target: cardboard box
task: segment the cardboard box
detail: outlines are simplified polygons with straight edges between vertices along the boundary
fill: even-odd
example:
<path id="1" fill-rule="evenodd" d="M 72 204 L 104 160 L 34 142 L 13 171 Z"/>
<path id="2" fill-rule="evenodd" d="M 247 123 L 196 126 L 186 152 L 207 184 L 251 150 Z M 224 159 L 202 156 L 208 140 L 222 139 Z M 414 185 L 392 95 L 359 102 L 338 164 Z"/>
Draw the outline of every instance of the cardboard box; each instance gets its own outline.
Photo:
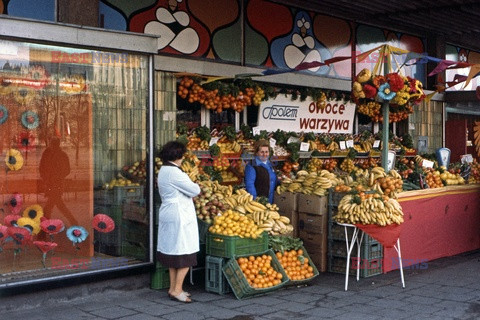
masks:
<path id="1" fill-rule="evenodd" d="M 280 194 L 275 193 L 274 198 L 274 202 L 279 208 L 279 212 L 286 212 L 297 211 L 297 193 L 288 192 L 284 192 Z"/>
<path id="2" fill-rule="evenodd" d="M 307 232 L 312 233 L 322 234 L 326 236 L 328 231 L 328 219 L 327 215 L 317 215 L 306 213 L 299 212 L 298 215 L 298 226 L 299 232 L 303 231 Z"/>
<path id="3" fill-rule="evenodd" d="M 317 245 L 308 242 L 304 242 L 304 247 L 305 249 L 308 253 L 312 261 L 320 272 L 325 272 L 327 271 L 328 263 L 328 257 L 326 248 L 322 248 Z"/>
<path id="4" fill-rule="evenodd" d="M 320 215 L 326 215 L 328 211 L 327 209 L 328 201 L 328 197 L 326 196 L 309 195 L 303 194 L 298 194 L 297 200 L 298 206 L 298 211 L 300 212 L 313 214 Z"/>

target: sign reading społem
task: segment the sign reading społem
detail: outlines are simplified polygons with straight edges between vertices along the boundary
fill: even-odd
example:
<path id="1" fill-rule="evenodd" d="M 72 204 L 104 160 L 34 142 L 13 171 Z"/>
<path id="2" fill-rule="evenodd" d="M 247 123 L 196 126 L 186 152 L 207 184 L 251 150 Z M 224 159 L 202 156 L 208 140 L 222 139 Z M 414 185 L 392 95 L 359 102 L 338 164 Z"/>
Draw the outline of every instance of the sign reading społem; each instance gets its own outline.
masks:
<path id="1" fill-rule="evenodd" d="M 290 96 L 276 96 L 276 98 L 267 100 L 260 105 L 259 112 L 258 125 L 262 130 L 273 131 L 280 129 L 285 131 L 325 133 L 352 133 L 354 120 L 355 108 L 355 104 L 331 100 L 326 102 L 325 108 L 320 108 L 317 103 L 308 98 L 304 101 L 292 101 Z"/>

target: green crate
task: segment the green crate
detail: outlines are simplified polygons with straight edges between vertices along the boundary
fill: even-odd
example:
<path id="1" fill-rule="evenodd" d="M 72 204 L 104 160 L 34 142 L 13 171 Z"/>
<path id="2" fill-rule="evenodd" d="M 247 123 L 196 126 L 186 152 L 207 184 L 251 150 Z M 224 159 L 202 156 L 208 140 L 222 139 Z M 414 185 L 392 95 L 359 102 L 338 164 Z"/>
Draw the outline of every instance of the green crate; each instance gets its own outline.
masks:
<path id="1" fill-rule="evenodd" d="M 365 278 L 380 274 L 382 273 L 382 258 L 369 259 L 361 258 L 360 269 L 360 277 Z M 334 273 L 340 273 L 345 274 L 346 264 L 346 258 L 331 256 L 329 256 L 328 267 L 328 271 Z M 355 264 L 356 255 L 355 257 L 351 257 L 349 275 L 356 275 L 357 267 Z"/>
<path id="2" fill-rule="evenodd" d="M 222 295 L 232 292 L 230 286 L 223 273 L 223 268 L 227 261 L 227 259 L 225 258 L 210 256 L 207 255 L 205 261 L 205 291 L 210 292 L 216 293 Z"/>
<path id="3" fill-rule="evenodd" d="M 157 263 L 157 265 L 154 272 L 151 273 L 151 289 L 158 290 L 169 288 L 170 284 L 169 275 L 169 269 L 162 266 Z"/>
<path id="4" fill-rule="evenodd" d="M 376 241 L 372 243 L 363 243 L 362 241 L 361 250 L 361 257 L 363 258 L 370 259 L 383 258 L 383 245 Z"/>
<path id="5" fill-rule="evenodd" d="M 308 254 L 306 249 L 302 245 L 301 249 L 303 250 L 303 256 L 306 258 L 308 258 L 309 266 L 311 266 L 313 269 L 313 276 L 307 279 L 301 280 L 293 280 L 289 279 L 289 281 L 287 284 L 287 286 L 294 285 L 301 285 L 306 283 L 312 280 L 318 276 L 319 274 L 319 272 L 317 268 Z"/>
<path id="6" fill-rule="evenodd" d="M 197 218 L 198 227 L 199 235 L 199 239 L 200 243 L 205 243 L 206 241 L 206 236 L 208 232 L 208 229 L 211 225 L 205 222 L 204 220 L 200 219 Z"/>
<path id="7" fill-rule="evenodd" d="M 144 244 L 138 242 L 124 241 L 126 240 L 122 241 L 122 256 L 134 258 L 139 260 L 146 261 L 147 257 L 148 251 Z"/>
<path id="8" fill-rule="evenodd" d="M 214 256 L 229 258 L 236 256 L 257 254 L 268 250 L 268 234 L 264 231 L 257 239 L 243 238 L 236 236 L 227 236 L 216 234 L 207 233 L 206 238 L 206 254 Z"/>
<path id="9" fill-rule="evenodd" d="M 115 186 L 113 189 L 113 203 L 117 204 L 121 204 L 125 202 L 136 201 L 140 201 L 145 199 L 144 190 L 144 186 Z"/>
<path id="10" fill-rule="evenodd" d="M 149 235 L 149 231 L 148 226 L 139 222 L 128 220 L 123 220 L 122 225 L 122 240 L 134 242 L 140 242 L 146 244 L 148 241 Z"/>
<path id="11" fill-rule="evenodd" d="M 282 282 L 278 285 L 268 288 L 254 288 L 250 286 L 241 269 L 237 261 L 237 258 L 250 256 L 248 255 L 240 255 L 229 260 L 223 268 L 223 272 L 235 296 L 239 300 L 269 293 L 284 287 L 289 280 L 285 272 L 273 251 L 270 249 L 258 254 L 252 254 L 255 256 L 266 254 L 271 256 L 272 260 L 271 264 L 274 269 L 282 274 Z"/>

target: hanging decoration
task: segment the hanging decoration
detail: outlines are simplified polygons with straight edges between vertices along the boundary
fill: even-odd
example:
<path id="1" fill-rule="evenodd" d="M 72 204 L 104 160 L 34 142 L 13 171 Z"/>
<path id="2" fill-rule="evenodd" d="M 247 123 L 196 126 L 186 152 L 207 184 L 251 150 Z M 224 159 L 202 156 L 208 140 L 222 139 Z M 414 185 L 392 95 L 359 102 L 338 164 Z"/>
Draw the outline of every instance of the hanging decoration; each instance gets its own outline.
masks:
<path id="1" fill-rule="evenodd" d="M 34 98 L 36 94 L 35 90 L 32 89 L 27 87 L 17 87 L 17 88 L 14 92 L 14 97 L 16 101 L 20 104 L 25 105 L 31 102 Z"/>
<path id="2" fill-rule="evenodd" d="M 419 80 L 401 75 L 399 72 L 391 72 L 384 75 L 379 74 L 380 65 L 382 64 L 384 59 L 379 59 L 374 67 L 373 72 L 367 69 L 361 70 L 355 78 L 352 85 L 352 94 L 354 101 L 357 105 L 357 111 L 371 118 L 373 122 L 383 122 L 382 107 L 379 101 L 389 101 L 389 122 L 396 122 L 404 120 L 408 118 L 409 114 L 413 113 L 413 107 L 421 103 L 425 96 L 422 84 Z M 408 51 L 384 45 L 371 50 L 359 56 L 361 60 L 363 55 L 367 55 L 376 50 L 380 50 L 380 57 L 389 56 L 408 53 Z M 385 68 L 391 71 L 393 66 L 389 64 Z M 397 65 L 397 71 L 402 67 Z M 386 63 L 391 63 L 388 58 Z"/>
<path id="3" fill-rule="evenodd" d="M 40 231 L 40 224 L 36 221 L 28 217 L 21 217 L 21 218 L 17 220 L 17 224 L 19 227 L 23 227 L 29 229 L 31 234 L 33 235 L 37 235 Z"/>
<path id="4" fill-rule="evenodd" d="M 21 169 L 23 167 L 24 161 L 23 157 L 20 151 L 16 149 L 11 148 L 6 152 L 5 162 L 8 168 L 9 169 L 13 171 L 17 171 Z"/>
<path id="5" fill-rule="evenodd" d="M 4 224 L 10 227 L 13 226 L 17 226 L 17 221 L 22 217 L 19 215 L 15 214 L 11 214 L 6 216 L 5 216 L 4 220 Z"/>
<path id="6" fill-rule="evenodd" d="M 23 212 L 23 217 L 27 217 L 34 220 L 38 223 L 40 223 L 41 219 L 44 215 L 44 214 L 43 210 L 41 206 L 37 204 L 35 204 L 27 207 Z"/>
<path id="7" fill-rule="evenodd" d="M 22 114 L 21 119 L 22 125 L 26 128 L 30 130 L 37 128 L 39 124 L 39 118 L 37 113 L 33 111 L 26 111 Z"/>
<path id="8" fill-rule="evenodd" d="M 110 217 L 104 214 L 96 214 L 93 219 L 92 221 L 92 225 L 95 230 L 99 232 L 106 233 L 113 231 L 115 229 L 115 225 L 114 220 Z"/>
<path id="9" fill-rule="evenodd" d="M 0 125 L 4 123 L 8 118 L 8 111 L 4 105 L 0 105 Z"/>
<path id="10" fill-rule="evenodd" d="M 22 150 L 23 151 L 28 151 L 36 147 L 35 145 L 36 139 L 35 135 L 32 133 L 28 131 L 24 131 L 19 134 L 17 141 L 18 149 Z"/>
<path id="11" fill-rule="evenodd" d="M 57 243 L 53 242 L 37 241 L 33 241 L 33 243 L 42 253 L 42 263 L 44 268 L 46 268 L 46 257 L 48 252 L 54 250 L 58 245 Z"/>

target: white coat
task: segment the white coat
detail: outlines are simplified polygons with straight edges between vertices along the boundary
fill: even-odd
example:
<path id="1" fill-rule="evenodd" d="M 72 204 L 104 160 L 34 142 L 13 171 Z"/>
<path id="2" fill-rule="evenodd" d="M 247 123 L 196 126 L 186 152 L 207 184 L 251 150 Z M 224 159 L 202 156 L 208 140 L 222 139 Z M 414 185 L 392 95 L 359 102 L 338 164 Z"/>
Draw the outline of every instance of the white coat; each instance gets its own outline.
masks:
<path id="1" fill-rule="evenodd" d="M 194 204 L 192 198 L 198 195 L 201 191 L 199 186 L 195 183 L 179 168 L 175 166 L 163 165 L 160 169 L 157 180 L 159 192 L 161 199 L 161 205 L 159 211 L 158 239 L 157 250 L 164 254 L 173 255 L 178 255 L 191 254 L 199 251 L 199 238 L 197 220 Z"/>

